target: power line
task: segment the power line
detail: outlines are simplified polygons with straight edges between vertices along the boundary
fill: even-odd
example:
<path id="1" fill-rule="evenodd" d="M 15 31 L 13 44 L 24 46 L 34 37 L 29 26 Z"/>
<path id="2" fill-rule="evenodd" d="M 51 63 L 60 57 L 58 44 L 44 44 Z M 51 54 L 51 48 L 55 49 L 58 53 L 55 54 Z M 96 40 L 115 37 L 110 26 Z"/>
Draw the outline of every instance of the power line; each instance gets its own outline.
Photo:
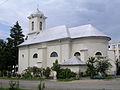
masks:
<path id="1" fill-rule="evenodd" d="M 0 2 L 0 6 L 6 3 L 8 0 L 3 1 L 1 4 Z"/>

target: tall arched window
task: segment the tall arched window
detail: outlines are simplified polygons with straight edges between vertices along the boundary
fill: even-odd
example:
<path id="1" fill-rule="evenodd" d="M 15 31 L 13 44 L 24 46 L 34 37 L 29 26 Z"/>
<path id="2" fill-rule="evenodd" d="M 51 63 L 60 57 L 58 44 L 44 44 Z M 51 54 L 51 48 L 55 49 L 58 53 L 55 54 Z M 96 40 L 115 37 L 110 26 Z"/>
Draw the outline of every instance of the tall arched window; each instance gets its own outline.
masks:
<path id="1" fill-rule="evenodd" d="M 42 30 L 42 22 L 40 22 L 40 30 Z"/>
<path id="2" fill-rule="evenodd" d="M 98 52 L 94 55 L 98 57 L 102 56 L 102 53 L 101 52 Z"/>
<path id="3" fill-rule="evenodd" d="M 33 58 L 38 58 L 38 54 L 36 52 L 33 56 Z"/>
<path id="4" fill-rule="evenodd" d="M 58 54 L 56 52 L 52 52 L 50 55 L 50 57 L 58 57 Z"/>
<path id="5" fill-rule="evenodd" d="M 34 22 L 32 22 L 32 30 L 34 30 Z"/>
<path id="6" fill-rule="evenodd" d="M 75 56 L 80 56 L 80 53 L 79 52 L 75 52 L 74 55 Z"/>

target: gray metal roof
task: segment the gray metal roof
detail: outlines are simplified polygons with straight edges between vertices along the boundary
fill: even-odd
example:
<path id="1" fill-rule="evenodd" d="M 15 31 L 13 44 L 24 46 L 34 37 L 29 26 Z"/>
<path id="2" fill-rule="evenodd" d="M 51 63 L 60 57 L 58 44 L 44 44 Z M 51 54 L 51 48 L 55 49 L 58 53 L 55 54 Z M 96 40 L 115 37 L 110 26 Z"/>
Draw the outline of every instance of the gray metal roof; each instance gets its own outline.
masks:
<path id="1" fill-rule="evenodd" d="M 61 63 L 60 65 L 66 66 L 71 65 L 86 65 L 86 63 L 82 61 L 78 58 L 76 57 L 72 57 L 74 58 L 71 58 Z"/>
<path id="2" fill-rule="evenodd" d="M 110 40 L 110 37 L 109 37 L 103 33 L 98 30 L 90 24 L 87 25 L 79 26 L 78 27 L 68 28 L 64 25 L 55 27 L 44 31 L 39 33 L 40 34 L 36 33 L 36 35 L 34 37 L 30 38 L 27 39 L 29 40 L 25 40 L 21 45 L 18 46 L 28 45 L 38 43 L 51 41 L 56 40 L 67 38 L 72 38 L 70 39 L 85 37 L 93 36 L 97 36 L 108 37 Z"/>

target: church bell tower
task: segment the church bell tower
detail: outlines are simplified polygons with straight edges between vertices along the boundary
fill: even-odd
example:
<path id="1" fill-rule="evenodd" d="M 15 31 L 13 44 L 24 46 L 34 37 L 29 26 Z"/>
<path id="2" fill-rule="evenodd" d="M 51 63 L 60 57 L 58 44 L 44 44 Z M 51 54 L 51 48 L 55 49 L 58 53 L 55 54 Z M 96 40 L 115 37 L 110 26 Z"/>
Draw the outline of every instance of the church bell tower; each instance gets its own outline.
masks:
<path id="1" fill-rule="evenodd" d="M 28 38 L 31 37 L 32 37 L 38 34 L 38 33 L 42 33 L 45 29 L 46 23 L 45 25 L 46 21 L 46 18 L 48 17 L 44 16 L 44 15 L 41 11 L 40 12 L 38 8 L 37 10 L 38 11 L 32 14 L 28 17 L 29 21 L 29 29 Z"/>

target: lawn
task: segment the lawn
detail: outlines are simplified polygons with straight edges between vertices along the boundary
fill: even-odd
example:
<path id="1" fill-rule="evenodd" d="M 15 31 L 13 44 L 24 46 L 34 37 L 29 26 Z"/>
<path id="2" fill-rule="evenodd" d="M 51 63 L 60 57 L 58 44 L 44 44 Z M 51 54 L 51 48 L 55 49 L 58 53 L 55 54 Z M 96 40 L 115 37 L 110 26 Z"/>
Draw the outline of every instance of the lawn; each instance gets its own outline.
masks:
<path id="1" fill-rule="evenodd" d="M 37 81 L 42 80 L 46 80 L 42 78 L 10 78 L 4 77 L 0 77 L 0 79 L 4 79 L 13 80 L 39 80 Z"/>
<path id="2" fill-rule="evenodd" d="M 14 88 L 0 88 L 0 90 L 24 90 L 26 89 Z"/>

